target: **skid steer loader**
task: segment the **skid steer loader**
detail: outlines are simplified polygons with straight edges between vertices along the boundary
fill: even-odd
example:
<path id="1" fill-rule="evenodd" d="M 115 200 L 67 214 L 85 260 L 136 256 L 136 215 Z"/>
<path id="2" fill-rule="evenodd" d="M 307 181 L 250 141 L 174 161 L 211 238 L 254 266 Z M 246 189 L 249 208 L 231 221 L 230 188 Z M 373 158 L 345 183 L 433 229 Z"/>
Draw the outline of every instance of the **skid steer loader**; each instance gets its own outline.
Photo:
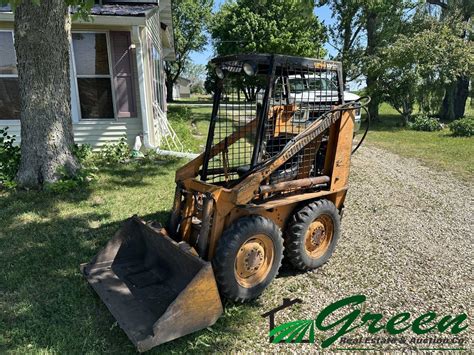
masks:
<path id="1" fill-rule="evenodd" d="M 214 324 L 223 311 L 221 297 L 240 302 L 258 297 L 276 276 L 284 255 L 299 270 L 311 270 L 325 263 L 333 253 L 340 234 L 340 220 L 347 190 L 353 135 L 353 116 L 360 103 L 344 103 L 341 63 L 290 56 L 263 54 L 250 54 L 220 57 L 212 60 L 216 79 L 213 105 L 205 151 L 176 172 L 176 189 L 169 225 L 166 229 L 156 223 L 147 223 L 136 216 L 132 216 L 91 262 L 80 266 L 83 274 L 140 352 Z"/>

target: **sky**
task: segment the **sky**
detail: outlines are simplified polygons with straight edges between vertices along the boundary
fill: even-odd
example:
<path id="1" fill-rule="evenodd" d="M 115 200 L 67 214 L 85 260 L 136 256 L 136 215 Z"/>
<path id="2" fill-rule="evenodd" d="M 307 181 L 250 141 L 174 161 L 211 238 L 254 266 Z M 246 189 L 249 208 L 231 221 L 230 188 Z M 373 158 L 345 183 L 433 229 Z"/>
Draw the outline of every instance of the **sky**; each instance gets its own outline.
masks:
<path id="1" fill-rule="evenodd" d="M 191 60 L 196 64 L 207 64 L 208 61 L 214 57 L 212 46 L 209 43 L 204 51 L 199 53 L 195 52 L 191 53 Z M 322 23 L 326 25 L 330 25 L 334 23 L 334 22 L 331 16 L 331 12 L 328 6 L 324 6 L 322 7 L 318 7 L 315 9 L 315 13 Z M 217 11 L 220 6 L 225 0 L 215 0 L 214 7 L 214 11 Z M 334 48 L 326 44 L 325 47 L 329 54 L 334 54 L 335 51 Z"/>

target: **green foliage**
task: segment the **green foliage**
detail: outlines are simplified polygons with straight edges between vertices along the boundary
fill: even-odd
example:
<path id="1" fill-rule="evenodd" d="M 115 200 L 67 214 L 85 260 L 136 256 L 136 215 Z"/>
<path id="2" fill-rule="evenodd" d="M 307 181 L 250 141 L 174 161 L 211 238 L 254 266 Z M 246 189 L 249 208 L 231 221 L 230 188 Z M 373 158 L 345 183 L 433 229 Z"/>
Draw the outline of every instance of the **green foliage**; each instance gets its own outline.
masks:
<path id="1" fill-rule="evenodd" d="M 197 131 L 196 125 L 193 121 L 195 116 L 192 108 L 185 106 L 171 106 L 168 111 L 168 118 L 173 128 L 178 136 L 186 151 L 194 152 L 198 152 L 202 151 L 202 146 L 205 136 L 196 137 L 202 133 Z M 165 143 L 162 148 L 173 150 L 173 147 L 168 147 Z M 210 119 L 210 113 L 202 117 L 206 119 Z"/>
<path id="2" fill-rule="evenodd" d="M 192 51 L 198 52 L 203 50 L 208 42 L 204 31 L 210 18 L 213 4 L 213 0 L 174 0 L 172 3 L 172 15 L 174 31 L 174 46 L 177 60 L 165 62 L 165 70 L 168 86 L 172 86 L 183 71 L 185 67 L 189 67 L 189 56 Z M 172 94 L 168 91 L 168 95 Z"/>
<path id="3" fill-rule="evenodd" d="M 324 28 L 313 12 L 314 6 L 313 2 L 298 0 L 273 1 L 269 0 L 237 0 L 224 3 L 214 17 L 210 26 L 210 30 L 217 54 L 221 55 L 253 52 L 274 53 L 315 57 L 322 57 L 325 53 L 323 45 L 326 38 Z"/>
<path id="4" fill-rule="evenodd" d="M 11 188 L 15 186 L 14 180 L 19 168 L 20 162 L 20 147 L 15 145 L 14 144 L 16 136 L 14 135 L 10 136 L 8 133 L 8 127 L 0 128 L 0 187 L 4 187 Z"/>
<path id="5" fill-rule="evenodd" d="M 424 114 L 420 114 L 415 117 L 414 122 L 410 123 L 409 126 L 412 129 L 418 131 L 424 131 L 428 132 L 439 131 L 443 129 L 443 128 L 438 118 L 430 117 Z"/>
<path id="6" fill-rule="evenodd" d="M 225 55 L 243 53 L 273 53 L 311 57 L 324 57 L 325 53 L 323 45 L 326 39 L 325 29 L 314 13 L 314 5 L 313 1 L 297 0 L 284 0 L 280 1 L 262 0 L 237 0 L 224 3 L 211 21 L 210 30 L 217 55 Z M 256 95 L 262 86 L 261 78 L 255 77 L 242 77 L 239 82 L 233 85 L 241 88 L 247 100 L 251 101 L 255 100 Z M 208 76 L 204 85 L 207 92 L 211 93 L 214 89 L 215 77 L 214 69 L 208 67 Z"/>
<path id="7" fill-rule="evenodd" d="M 96 2 L 93 0 L 66 0 L 65 2 L 70 6 L 74 7 L 73 19 L 81 19 L 87 21 L 91 21 L 90 11 Z M 0 5 L 9 5 L 14 9 L 22 3 L 22 0 L 0 0 Z M 38 5 L 41 3 L 41 0 L 32 0 L 33 4 Z"/>
<path id="8" fill-rule="evenodd" d="M 389 103 L 404 116 L 408 118 L 413 110 L 414 103 L 417 101 L 422 111 L 433 114 L 439 112 L 441 101 L 446 85 L 455 82 L 459 76 L 470 72 L 474 66 L 474 55 L 459 35 L 463 25 L 454 26 L 453 22 L 448 23 L 435 21 L 422 13 L 413 18 L 411 22 L 404 25 L 404 33 L 400 33 L 391 44 L 380 50 L 379 58 L 373 61 L 372 65 L 380 74 L 378 87 L 383 99 Z"/>
<path id="9" fill-rule="evenodd" d="M 122 162 L 130 158 L 131 152 L 130 148 L 127 142 L 126 137 L 122 137 L 119 142 L 115 143 L 106 143 L 101 149 L 98 155 L 98 159 L 101 163 L 110 164 L 114 164 Z"/>
<path id="10" fill-rule="evenodd" d="M 461 119 L 454 121 L 449 124 L 449 128 L 452 132 L 453 136 L 468 137 L 474 136 L 474 117 L 466 117 Z"/>
<path id="11" fill-rule="evenodd" d="M 59 170 L 60 177 L 57 182 L 45 185 L 45 190 L 57 193 L 63 193 L 86 187 L 91 182 L 96 180 L 98 169 L 96 165 L 97 157 L 93 152 L 91 146 L 87 144 L 81 145 L 75 144 L 73 147 L 72 152 L 76 158 L 81 168 L 72 176 L 64 169 Z"/>

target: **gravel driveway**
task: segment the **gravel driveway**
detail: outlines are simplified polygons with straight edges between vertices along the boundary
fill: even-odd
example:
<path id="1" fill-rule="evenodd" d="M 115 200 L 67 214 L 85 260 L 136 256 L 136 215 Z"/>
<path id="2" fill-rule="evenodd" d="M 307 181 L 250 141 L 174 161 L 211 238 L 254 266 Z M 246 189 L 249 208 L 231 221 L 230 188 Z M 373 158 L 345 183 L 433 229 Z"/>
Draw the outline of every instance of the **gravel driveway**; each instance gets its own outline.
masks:
<path id="1" fill-rule="evenodd" d="M 446 315 L 468 313 L 470 328 L 459 335 L 466 339 L 464 344 L 414 344 L 410 348 L 458 348 L 473 349 L 472 313 L 473 309 L 473 234 L 473 187 L 471 183 L 461 181 L 450 173 L 438 171 L 424 166 L 414 159 L 409 159 L 366 145 L 354 156 L 350 187 L 342 227 L 342 235 L 335 253 L 329 263 L 311 273 L 291 275 L 291 271 L 283 271 L 283 276 L 276 279 L 268 291 L 257 301 L 258 311 L 262 313 L 282 303 L 282 297 L 301 298 L 305 303 L 289 312 L 282 311 L 277 317 L 276 323 L 299 319 L 312 319 L 325 307 L 335 301 L 352 295 L 361 294 L 367 296 L 366 311 L 385 314 L 384 321 L 391 315 L 410 311 L 412 319 L 431 310 L 437 313 L 437 320 Z M 249 340 L 235 343 L 235 349 L 277 351 L 314 351 L 320 348 L 319 344 L 307 345 L 270 345 L 265 339 L 268 329 L 268 320 L 259 319 L 256 324 L 247 325 L 254 330 Z M 367 344 L 351 345 L 336 343 L 335 348 L 350 347 L 388 349 L 400 349 L 400 345 L 379 345 Z M 378 333 L 370 336 L 365 327 L 347 336 L 354 338 L 358 336 L 387 337 L 388 334 Z M 436 332 L 417 337 L 452 339 L 452 334 Z M 410 331 L 402 335 L 410 338 L 416 335 Z"/>

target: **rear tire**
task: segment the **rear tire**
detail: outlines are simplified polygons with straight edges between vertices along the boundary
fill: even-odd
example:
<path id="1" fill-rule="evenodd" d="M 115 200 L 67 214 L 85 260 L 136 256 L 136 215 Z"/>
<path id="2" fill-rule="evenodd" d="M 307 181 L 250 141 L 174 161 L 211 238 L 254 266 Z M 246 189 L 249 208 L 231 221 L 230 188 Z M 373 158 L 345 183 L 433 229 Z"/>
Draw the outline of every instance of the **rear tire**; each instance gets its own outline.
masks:
<path id="1" fill-rule="evenodd" d="M 278 226 L 269 219 L 258 215 L 251 215 L 237 220 L 224 232 L 219 241 L 213 263 L 214 272 L 219 289 L 223 296 L 236 302 L 244 302 L 258 297 L 278 274 L 283 256 L 283 241 L 281 232 Z"/>
<path id="2" fill-rule="evenodd" d="M 311 203 L 296 211 L 291 218 L 287 231 L 287 235 L 285 239 L 285 255 L 296 269 L 305 271 L 314 269 L 326 263 L 333 253 L 340 235 L 340 217 L 337 209 L 331 201 L 322 199 Z"/>

